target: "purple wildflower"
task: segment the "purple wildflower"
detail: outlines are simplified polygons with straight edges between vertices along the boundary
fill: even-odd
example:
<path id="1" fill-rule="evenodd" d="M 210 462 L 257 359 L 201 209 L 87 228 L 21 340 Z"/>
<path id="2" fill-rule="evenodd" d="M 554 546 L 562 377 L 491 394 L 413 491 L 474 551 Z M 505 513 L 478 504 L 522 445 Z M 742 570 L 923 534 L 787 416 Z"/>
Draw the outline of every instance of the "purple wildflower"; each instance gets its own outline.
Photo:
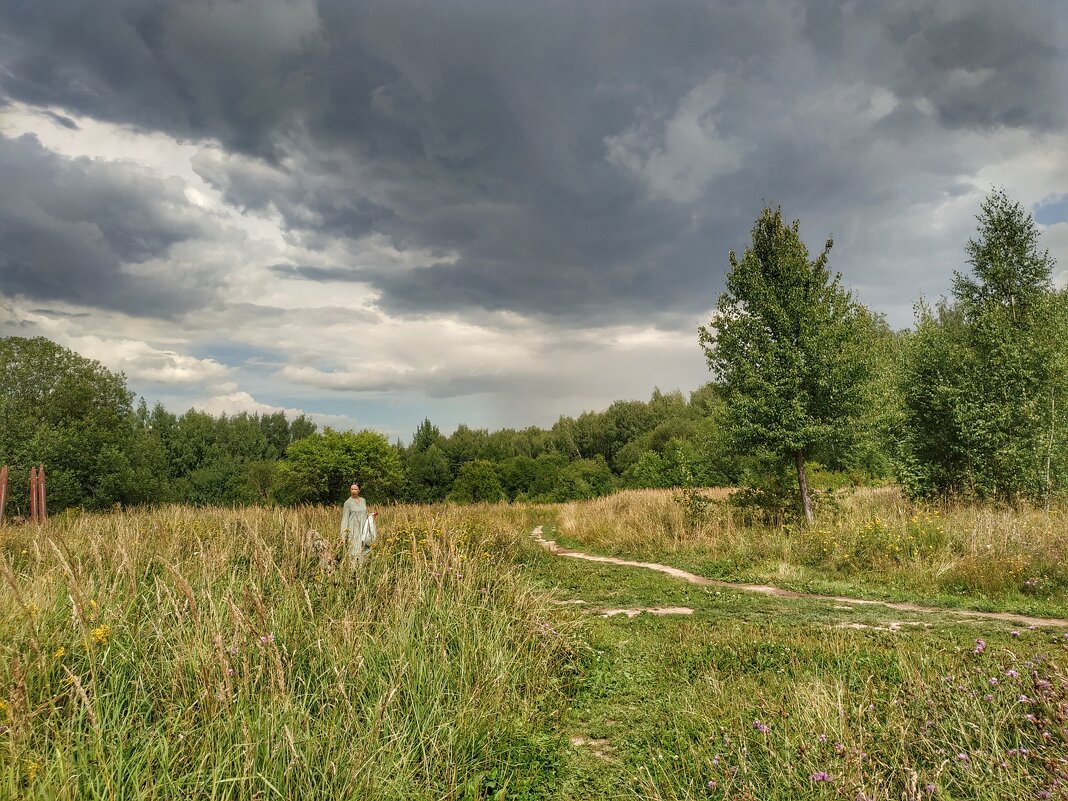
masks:
<path id="1" fill-rule="evenodd" d="M 814 782 L 827 782 L 831 781 L 830 775 L 825 771 L 820 771 L 809 775 L 810 780 Z"/>
<path id="2" fill-rule="evenodd" d="M 1021 637 L 1020 636 L 1020 632 L 1017 630 L 1012 630 L 1011 632 L 1010 630 L 1010 635 L 1015 638 Z"/>
<path id="3" fill-rule="evenodd" d="M 761 732 L 765 734 L 770 731 L 770 727 L 765 724 L 758 719 L 754 719 L 752 723 L 752 728 Z"/>
<path id="4" fill-rule="evenodd" d="M 986 648 L 986 642 L 982 639 L 976 639 L 976 646 L 973 652 L 974 654 L 978 655 L 984 652 Z"/>
<path id="5" fill-rule="evenodd" d="M 992 686 L 996 686 L 999 684 L 999 680 L 995 677 L 991 677 L 988 683 Z"/>
<path id="6" fill-rule="evenodd" d="M 822 743 L 826 743 L 828 739 L 826 734 L 820 734 L 818 737 L 819 742 Z"/>
<path id="7" fill-rule="evenodd" d="M 717 782 L 714 780 L 709 780 L 707 784 L 708 789 L 711 790 L 715 790 L 717 787 Z"/>
<path id="8" fill-rule="evenodd" d="M 1020 674 L 1015 669 L 1010 669 L 1005 673 L 1006 677 L 1013 678 L 1018 678 Z"/>

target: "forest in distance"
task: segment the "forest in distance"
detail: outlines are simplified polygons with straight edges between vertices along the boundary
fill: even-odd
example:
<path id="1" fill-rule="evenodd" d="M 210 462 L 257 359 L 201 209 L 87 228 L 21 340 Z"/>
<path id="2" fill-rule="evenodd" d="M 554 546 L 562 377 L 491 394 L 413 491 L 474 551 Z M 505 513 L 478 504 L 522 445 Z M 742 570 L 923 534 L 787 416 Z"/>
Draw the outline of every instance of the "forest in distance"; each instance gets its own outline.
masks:
<path id="1" fill-rule="evenodd" d="M 8 513 L 24 513 L 29 466 L 46 464 L 50 511 L 173 503 L 213 505 L 336 503 L 358 479 L 370 502 L 563 502 L 603 496 L 623 488 L 749 487 L 743 498 L 775 517 L 808 512 L 806 496 L 796 497 L 797 481 L 810 485 L 818 503 L 819 490 L 895 481 L 912 497 L 954 496 L 1051 504 L 1068 488 L 1068 369 L 1068 294 L 1053 283 L 1054 259 L 1039 247 L 1039 231 L 1027 210 L 997 190 L 981 204 L 976 235 L 964 247 L 972 273 L 956 275 L 949 295 L 933 305 L 918 300 L 914 328 L 897 331 L 847 293 L 827 267 L 831 243 L 812 260 L 795 224 L 784 224 L 780 210 L 764 209 L 743 256 L 731 255 L 731 269 L 713 321 L 700 331 L 713 379 L 691 393 L 655 389 L 648 400 L 617 400 L 605 410 L 561 417 L 549 428 L 486 430 L 461 425 L 447 436 L 425 419 L 409 442 L 392 442 L 377 432 L 320 430 L 304 416 L 288 420 L 283 413 L 215 415 L 192 409 L 180 415 L 133 397 L 124 377 L 45 338 L 0 338 L 0 463 L 12 467 Z"/>

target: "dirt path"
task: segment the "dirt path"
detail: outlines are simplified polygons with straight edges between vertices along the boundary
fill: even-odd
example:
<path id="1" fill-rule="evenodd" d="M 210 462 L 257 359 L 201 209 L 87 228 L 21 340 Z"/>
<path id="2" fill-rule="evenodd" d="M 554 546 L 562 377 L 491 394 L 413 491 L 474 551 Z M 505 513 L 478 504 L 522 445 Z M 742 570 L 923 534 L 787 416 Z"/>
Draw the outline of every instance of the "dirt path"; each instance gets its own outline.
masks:
<path id="1" fill-rule="evenodd" d="M 1068 627 L 1068 620 L 1035 617 L 999 612 L 986 612 L 948 608 L 927 607 L 910 603 L 892 602 L 835 596 L 801 593 L 767 585 L 737 583 L 707 578 L 676 568 L 661 564 L 635 561 L 574 551 L 558 546 L 555 541 L 545 539 L 542 535 L 542 526 L 538 526 L 531 532 L 534 539 L 544 548 L 556 555 L 589 561 L 654 570 L 696 585 L 720 587 L 777 597 L 819 600 L 860 606 L 873 605 L 900 611 L 929 614 L 940 614 L 982 619 L 997 620 L 1026 625 L 1058 627 Z"/>

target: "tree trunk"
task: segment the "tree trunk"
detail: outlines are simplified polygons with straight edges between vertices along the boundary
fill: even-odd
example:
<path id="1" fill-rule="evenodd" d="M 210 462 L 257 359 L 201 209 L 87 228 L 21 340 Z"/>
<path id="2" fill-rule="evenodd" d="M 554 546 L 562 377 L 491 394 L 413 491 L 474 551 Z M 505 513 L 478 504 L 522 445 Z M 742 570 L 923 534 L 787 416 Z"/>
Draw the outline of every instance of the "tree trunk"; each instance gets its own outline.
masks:
<path id="1" fill-rule="evenodd" d="M 814 516 L 809 491 L 807 477 L 804 465 L 804 457 L 802 452 L 799 451 L 795 453 L 795 463 L 797 471 L 800 496 L 802 506 L 807 524 L 811 525 L 814 521 Z"/>

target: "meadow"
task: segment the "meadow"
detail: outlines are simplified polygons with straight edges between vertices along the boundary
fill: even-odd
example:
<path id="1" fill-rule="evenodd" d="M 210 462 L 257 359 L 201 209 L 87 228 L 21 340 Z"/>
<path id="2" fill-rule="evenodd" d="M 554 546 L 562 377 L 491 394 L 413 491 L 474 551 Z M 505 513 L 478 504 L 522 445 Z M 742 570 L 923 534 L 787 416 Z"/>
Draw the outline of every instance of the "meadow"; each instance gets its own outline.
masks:
<path id="1" fill-rule="evenodd" d="M 684 799 L 1007 799 L 1068 797 L 1068 628 L 962 617 L 953 608 L 987 608 L 1066 618 L 1068 598 L 1060 561 L 1068 525 L 1048 511 L 911 507 L 889 488 L 846 497 L 811 530 L 763 526 L 720 503 L 696 503 L 669 491 L 630 492 L 570 505 L 387 506 L 372 557 L 358 572 L 324 572 L 303 545 L 308 528 L 333 536 L 339 509 L 193 509 L 188 507 L 55 517 L 44 530 L 26 526 L 0 530 L 0 798 L 51 798 Z M 567 547 L 676 565 L 708 576 L 853 596 L 920 599 L 942 610 L 910 613 L 812 598 L 771 598 L 727 587 L 700 587 L 644 570 L 550 555 L 529 536 L 537 525 Z M 665 607 L 689 612 L 660 616 L 640 610 Z"/>

